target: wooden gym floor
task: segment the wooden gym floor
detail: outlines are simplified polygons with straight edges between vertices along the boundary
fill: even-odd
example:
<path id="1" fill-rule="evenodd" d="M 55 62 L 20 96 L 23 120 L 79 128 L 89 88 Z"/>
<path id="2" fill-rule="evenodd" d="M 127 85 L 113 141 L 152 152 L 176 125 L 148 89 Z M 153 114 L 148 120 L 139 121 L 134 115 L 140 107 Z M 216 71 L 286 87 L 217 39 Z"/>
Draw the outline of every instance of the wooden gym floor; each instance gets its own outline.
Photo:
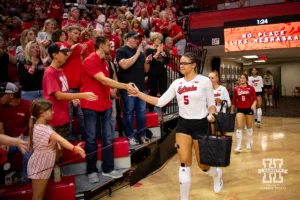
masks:
<path id="1" fill-rule="evenodd" d="M 300 199 L 300 122 L 300 118 L 285 118 L 263 117 L 261 129 L 254 128 L 253 147 L 252 151 L 245 151 L 246 142 L 247 138 L 245 129 L 243 133 L 243 153 L 237 154 L 232 152 L 230 167 L 222 168 L 224 185 L 220 194 L 213 193 L 213 183 L 212 178 L 205 175 L 198 167 L 194 155 L 192 167 L 192 183 L 190 195 L 190 200 L 285 200 L 295 200 Z M 175 155 L 161 171 L 140 181 L 140 187 L 125 187 L 113 193 L 111 197 L 104 197 L 102 200 L 180 200 L 179 193 L 178 173 L 179 165 L 178 155 Z M 287 169 L 288 174 L 282 174 L 283 179 L 283 183 L 272 184 L 263 183 L 263 174 L 259 174 L 258 170 L 263 168 L 263 158 L 283 158 L 283 163 L 282 168 Z M 234 133 L 229 133 L 233 138 L 232 150 L 236 147 L 236 138 Z"/>

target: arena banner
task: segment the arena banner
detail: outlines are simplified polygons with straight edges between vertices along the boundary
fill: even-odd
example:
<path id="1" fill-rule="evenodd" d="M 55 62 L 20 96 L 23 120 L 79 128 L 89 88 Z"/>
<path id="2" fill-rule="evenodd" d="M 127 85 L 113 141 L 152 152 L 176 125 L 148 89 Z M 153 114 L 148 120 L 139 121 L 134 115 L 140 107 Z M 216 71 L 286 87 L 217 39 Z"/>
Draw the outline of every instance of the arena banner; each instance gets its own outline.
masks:
<path id="1" fill-rule="evenodd" d="M 300 22 L 291 22 L 285 23 L 262 25 L 242 27 L 230 28 L 225 28 L 224 31 L 225 48 L 225 52 L 241 51 L 254 50 L 277 49 L 282 48 L 289 48 L 300 47 Z"/>

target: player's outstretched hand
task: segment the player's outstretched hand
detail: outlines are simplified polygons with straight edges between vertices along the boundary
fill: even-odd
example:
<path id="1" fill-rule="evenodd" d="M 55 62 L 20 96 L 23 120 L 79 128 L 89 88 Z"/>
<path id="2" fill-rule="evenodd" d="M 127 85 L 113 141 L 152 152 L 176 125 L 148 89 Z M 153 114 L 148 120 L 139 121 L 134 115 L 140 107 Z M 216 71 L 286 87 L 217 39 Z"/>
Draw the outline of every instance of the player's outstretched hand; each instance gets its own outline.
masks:
<path id="1" fill-rule="evenodd" d="M 82 142 L 76 145 L 74 151 L 76 151 L 74 152 L 78 154 L 83 158 L 87 157 L 86 156 L 85 152 L 81 147 Z"/>
<path id="2" fill-rule="evenodd" d="M 83 94 L 83 98 L 89 101 L 96 101 L 98 98 L 99 97 L 92 92 L 86 92 L 84 93 Z"/>

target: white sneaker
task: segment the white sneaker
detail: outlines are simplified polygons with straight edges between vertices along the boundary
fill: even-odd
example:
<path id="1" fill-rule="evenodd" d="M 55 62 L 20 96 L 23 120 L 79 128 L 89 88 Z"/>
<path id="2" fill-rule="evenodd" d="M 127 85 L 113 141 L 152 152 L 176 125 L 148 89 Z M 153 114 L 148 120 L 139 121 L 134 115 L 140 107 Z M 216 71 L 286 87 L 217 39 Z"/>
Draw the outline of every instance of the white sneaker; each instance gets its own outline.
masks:
<path id="1" fill-rule="evenodd" d="M 274 104 L 270 103 L 270 106 L 273 107 L 273 105 Z"/>
<path id="2" fill-rule="evenodd" d="M 251 148 L 252 150 L 252 145 L 251 141 L 247 141 L 246 148 L 250 150 Z"/>
<path id="3" fill-rule="evenodd" d="M 115 179 L 123 177 L 123 174 L 115 170 L 112 171 L 108 173 L 106 173 L 102 172 L 103 177 L 104 176 L 108 176 Z"/>
<path id="4" fill-rule="evenodd" d="M 266 104 L 266 106 L 269 106 L 270 105 L 268 101 Z"/>
<path id="5" fill-rule="evenodd" d="M 214 183 L 214 192 L 216 193 L 220 193 L 222 189 L 223 185 L 222 174 L 222 170 L 219 168 L 217 168 L 217 174 L 219 174 L 215 177 L 213 177 Z"/>
<path id="6" fill-rule="evenodd" d="M 88 174 L 88 178 L 90 183 L 96 183 L 100 181 L 97 173 L 95 171 L 94 173 Z"/>
<path id="7" fill-rule="evenodd" d="M 138 145 L 140 144 L 134 137 L 129 139 L 129 143 L 131 146 Z"/>
<path id="8" fill-rule="evenodd" d="M 242 148 L 240 147 L 236 147 L 234 150 L 235 152 L 240 153 L 242 152 Z"/>
<path id="9" fill-rule="evenodd" d="M 258 128 L 262 127 L 261 126 L 261 123 L 259 121 L 256 126 Z"/>

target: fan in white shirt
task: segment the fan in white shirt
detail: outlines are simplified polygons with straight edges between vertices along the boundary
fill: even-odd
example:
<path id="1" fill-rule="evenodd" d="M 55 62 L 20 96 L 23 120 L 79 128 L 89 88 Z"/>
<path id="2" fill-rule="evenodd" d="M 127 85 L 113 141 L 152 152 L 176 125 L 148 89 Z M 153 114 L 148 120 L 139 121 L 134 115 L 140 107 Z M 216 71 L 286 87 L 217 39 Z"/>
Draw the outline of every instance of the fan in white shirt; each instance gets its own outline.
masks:
<path id="1" fill-rule="evenodd" d="M 98 7 L 96 10 L 96 15 L 97 13 L 98 17 L 96 21 L 97 25 L 96 23 L 96 29 L 103 30 L 104 24 L 106 20 L 106 18 L 104 14 L 102 12 L 102 8 Z"/>
<path id="2" fill-rule="evenodd" d="M 231 106 L 231 102 L 230 97 L 228 91 L 224 86 L 220 85 L 219 84 L 219 75 L 217 71 L 214 71 L 209 73 L 209 76 L 208 76 L 212 83 L 214 91 L 214 95 L 217 112 L 223 112 L 225 113 L 226 111 L 226 106 L 229 108 Z M 222 103 L 224 104 L 222 111 L 221 111 Z M 225 100 L 227 102 L 227 106 L 225 102 Z"/>
<path id="3" fill-rule="evenodd" d="M 181 164 L 179 171 L 180 192 L 181 200 L 189 199 L 189 194 L 191 183 L 191 179 L 192 147 L 194 147 L 198 164 L 201 169 L 210 176 L 213 177 L 214 183 L 214 191 L 218 194 L 221 190 L 223 185 L 222 174 L 222 170 L 219 168 L 207 166 L 200 163 L 199 148 L 197 138 L 207 134 L 209 123 L 207 123 L 216 121 L 213 115 L 216 111 L 212 85 L 208 78 L 196 73 L 197 61 L 196 56 L 192 53 L 188 52 L 183 55 L 180 60 L 180 71 L 185 77 L 175 80 L 164 94 L 159 98 L 150 96 L 141 92 L 137 89 L 131 96 L 136 96 L 145 101 L 153 105 L 160 107 L 164 106 L 175 97 L 177 98 L 180 116 L 178 120 L 176 131 L 176 143 Z"/>
<path id="4" fill-rule="evenodd" d="M 256 127 L 260 128 L 261 124 L 262 112 L 261 105 L 262 107 L 262 99 L 263 93 L 262 93 L 264 85 L 262 77 L 258 75 L 258 72 L 256 68 L 254 66 L 251 71 L 251 75 L 248 79 L 248 84 L 254 87 L 255 89 L 256 94 L 257 98 L 257 103 L 255 117 L 255 123 Z"/>

